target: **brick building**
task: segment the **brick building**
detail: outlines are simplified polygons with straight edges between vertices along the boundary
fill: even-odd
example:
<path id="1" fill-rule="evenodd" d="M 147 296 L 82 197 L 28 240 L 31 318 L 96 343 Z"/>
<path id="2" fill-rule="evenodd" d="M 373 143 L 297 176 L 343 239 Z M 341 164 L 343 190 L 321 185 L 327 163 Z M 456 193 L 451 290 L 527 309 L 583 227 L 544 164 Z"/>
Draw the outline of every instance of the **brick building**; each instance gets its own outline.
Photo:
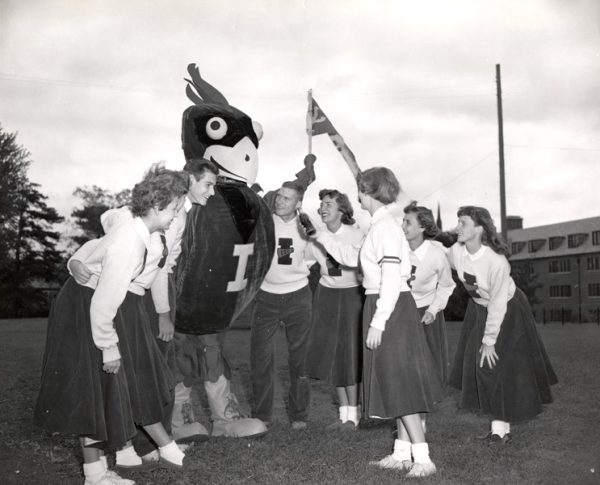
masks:
<path id="1" fill-rule="evenodd" d="M 522 228 L 522 217 L 508 216 L 507 221 L 509 247 L 512 253 L 510 260 L 513 267 L 521 266 L 521 270 L 530 276 L 532 282 L 542 285 L 535 290 L 535 296 L 540 301 L 532 306 L 537 321 L 592 322 L 600 322 L 600 217 L 595 217 L 528 228 Z"/>

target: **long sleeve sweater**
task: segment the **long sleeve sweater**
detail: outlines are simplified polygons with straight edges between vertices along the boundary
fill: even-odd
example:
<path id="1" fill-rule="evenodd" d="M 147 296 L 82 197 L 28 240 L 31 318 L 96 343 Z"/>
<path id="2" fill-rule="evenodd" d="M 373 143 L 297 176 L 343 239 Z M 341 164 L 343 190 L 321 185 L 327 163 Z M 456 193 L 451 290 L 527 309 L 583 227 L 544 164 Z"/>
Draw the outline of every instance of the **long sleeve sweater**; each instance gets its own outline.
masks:
<path id="1" fill-rule="evenodd" d="M 456 286 L 452 278 L 451 269 L 444 249 L 439 243 L 425 240 L 420 246 L 409 253 L 412 267 L 409 283 L 414 298 L 418 308 L 425 308 L 434 316 L 446 307 L 449 298 Z"/>
<path id="2" fill-rule="evenodd" d="M 276 250 L 269 269 L 261 285 L 263 291 L 276 294 L 284 294 L 299 290 L 308 284 L 309 268 L 315 261 L 307 250 L 310 243 L 300 231 L 297 216 L 287 222 L 283 221 L 278 215 L 273 214 L 276 244 Z"/>
<path id="3" fill-rule="evenodd" d="M 488 312 L 482 344 L 495 345 L 506 311 L 508 302 L 514 295 L 516 288 L 515 284 L 510 275 L 510 266 L 506 258 L 484 245 L 474 254 L 470 254 L 462 243 L 456 243 L 449 249 L 448 256 L 451 266 L 457 271 L 459 278 L 474 301 L 479 304 L 486 307 Z"/>

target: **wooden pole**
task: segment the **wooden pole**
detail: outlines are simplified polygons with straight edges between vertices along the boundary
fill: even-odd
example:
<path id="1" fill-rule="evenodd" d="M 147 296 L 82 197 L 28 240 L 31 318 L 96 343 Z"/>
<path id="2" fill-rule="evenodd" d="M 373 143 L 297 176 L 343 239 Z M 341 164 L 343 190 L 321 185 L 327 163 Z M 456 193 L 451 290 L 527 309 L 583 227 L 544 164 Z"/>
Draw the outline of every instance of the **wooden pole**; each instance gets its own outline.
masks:
<path id="1" fill-rule="evenodd" d="M 312 114 L 313 109 L 312 104 L 312 88 L 308 92 L 308 103 L 307 120 L 306 124 L 307 128 L 308 142 L 308 154 L 312 154 L 312 120 L 313 112 Z"/>
<path id="2" fill-rule="evenodd" d="M 508 242 L 507 237 L 506 210 L 505 176 L 504 159 L 503 121 L 502 106 L 501 77 L 500 64 L 496 64 L 497 103 L 498 121 L 499 154 L 500 186 L 500 195 L 501 233 L 505 242 Z"/>

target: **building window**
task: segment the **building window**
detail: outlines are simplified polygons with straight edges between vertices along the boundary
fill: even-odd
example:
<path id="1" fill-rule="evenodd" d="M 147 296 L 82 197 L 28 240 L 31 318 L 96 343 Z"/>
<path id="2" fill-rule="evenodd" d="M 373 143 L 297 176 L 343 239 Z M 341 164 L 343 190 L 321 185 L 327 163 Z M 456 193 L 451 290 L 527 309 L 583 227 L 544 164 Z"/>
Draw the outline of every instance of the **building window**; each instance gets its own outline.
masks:
<path id="1" fill-rule="evenodd" d="M 596 308 L 594 309 L 590 309 L 589 311 L 590 317 L 590 321 L 599 322 L 600 324 L 600 308 Z"/>
<path id="2" fill-rule="evenodd" d="M 523 249 L 525 247 L 526 243 L 522 241 L 517 241 L 519 242 L 513 242 L 511 245 L 511 252 L 513 255 L 516 254 L 520 253 Z"/>
<path id="3" fill-rule="evenodd" d="M 591 283 L 593 284 L 588 284 L 588 293 L 589 297 L 600 297 L 600 283 Z"/>
<path id="4" fill-rule="evenodd" d="M 549 285 L 549 298 L 571 298 L 571 285 Z"/>
<path id="5" fill-rule="evenodd" d="M 587 260 L 587 269 L 590 271 L 595 271 L 600 270 L 600 257 L 596 256 L 592 257 L 588 257 Z"/>
<path id="6" fill-rule="evenodd" d="M 549 273 L 566 273 L 571 271 L 571 264 L 570 266 L 571 261 L 568 259 L 563 259 L 559 260 L 553 260 L 549 261 Z"/>
<path id="7" fill-rule="evenodd" d="M 561 237 L 550 237 L 549 240 L 549 250 L 554 250 L 558 249 L 561 245 L 565 238 L 564 236 L 559 236 Z"/>
<path id="8" fill-rule="evenodd" d="M 572 234 L 568 235 L 568 248 L 576 248 L 580 246 L 584 243 L 588 236 L 588 234 L 583 233 L 580 233 L 576 234 Z"/>
<path id="9" fill-rule="evenodd" d="M 528 241 L 528 252 L 530 253 L 534 253 L 541 249 L 544 244 L 546 240 L 544 239 L 534 239 L 536 240 L 532 240 Z"/>
<path id="10" fill-rule="evenodd" d="M 592 244 L 595 245 L 600 245 L 600 231 L 593 231 L 592 234 Z"/>

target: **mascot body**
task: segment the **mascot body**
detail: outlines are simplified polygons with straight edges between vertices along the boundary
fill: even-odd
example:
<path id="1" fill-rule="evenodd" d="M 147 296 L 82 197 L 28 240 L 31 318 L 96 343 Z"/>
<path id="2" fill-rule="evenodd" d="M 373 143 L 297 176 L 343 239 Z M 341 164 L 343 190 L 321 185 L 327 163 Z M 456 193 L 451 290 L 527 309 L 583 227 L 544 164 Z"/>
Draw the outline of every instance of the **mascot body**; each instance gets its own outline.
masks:
<path id="1" fill-rule="evenodd" d="M 176 387 L 172 426 L 175 439 L 181 442 L 205 433 L 193 417 L 191 402 L 191 385 L 195 377 L 202 377 L 211 411 L 212 435 L 238 437 L 257 435 L 267 431 L 263 421 L 244 417 L 240 412 L 237 400 L 230 387 L 230 370 L 223 355 L 224 336 L 231 324 L 253 299 L 269 267 L 275 246 L 273 223 L 270 208 L 248 185 L 254 183 L 258 168 L 258 142 L 262 135 L 262 128 L 244 113 L 229 104 L 222 94 L 200 77 L 194 64 L 187 67 L 191 78 L 186 90 L 188 96 L 195 104 L 184 111 L 182 125 L 182 144 L 186 159 L 203 158 L 212 161 L 220 170 L 214 194 L 203 208 L 195 204 L 188 214 L 182 241 L 182 251 L 176 268 L 176 288 L 177 292 L 175 328 L 176 377 L 179 382 Z"/>

